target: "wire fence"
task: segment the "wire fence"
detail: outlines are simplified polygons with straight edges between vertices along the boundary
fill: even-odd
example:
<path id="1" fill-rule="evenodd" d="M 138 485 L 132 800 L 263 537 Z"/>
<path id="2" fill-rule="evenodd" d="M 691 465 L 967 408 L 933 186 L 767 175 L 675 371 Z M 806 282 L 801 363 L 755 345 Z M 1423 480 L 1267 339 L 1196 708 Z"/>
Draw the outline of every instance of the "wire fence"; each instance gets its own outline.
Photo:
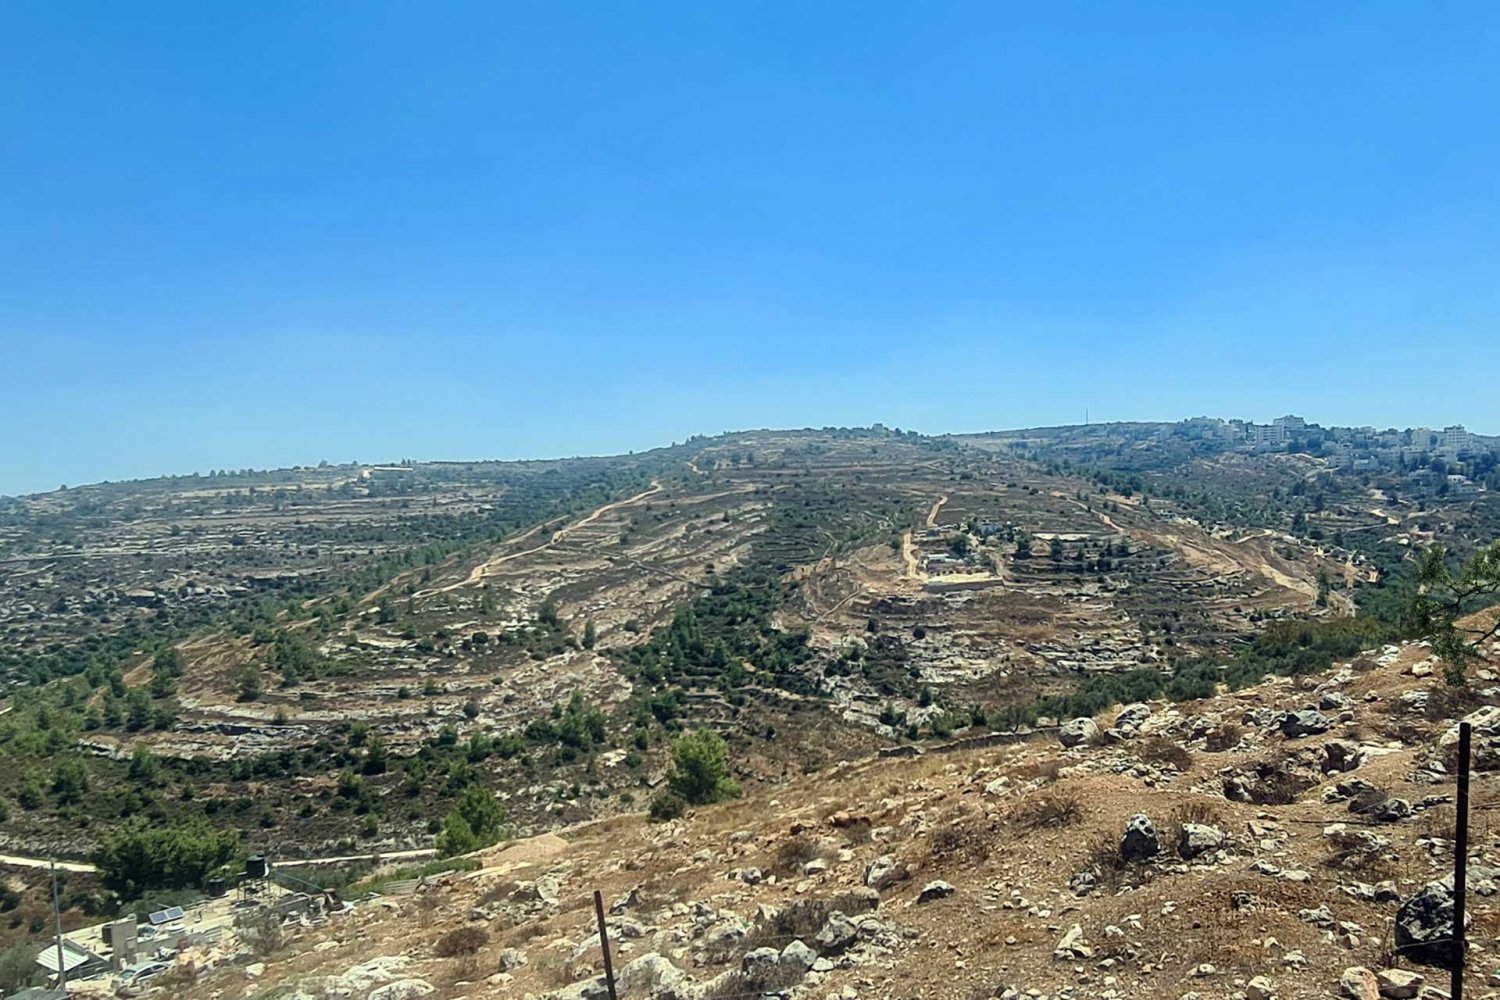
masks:
<path id="1" fill-rule="evenodd" d="M 1434 796 L 1411 814 L 1410 819 L 1441 806 L 1455 805 L 1459 814 L 1453 817 L 1455 827 L 1452 838 L 1440 838 L 1433 833 L 1433 839 L 1452 839 L 1456 847 L 1466 840 L 1466 831 L 1473 816 L 1500 809 L 1500 794 L 1490 794 L 1476 801 L 1469 797 L 1469 761 L 1466 753 L 1459 768 L 1457 800 L 1451 795 Z M 819 933 L 789 934 L 762 933 L 752 926 L 742 934 L 731 935 L 709 944 L 726 963 L 760 948 L 776 948 L 779 952 L 795 941 L 813 949 Z M 1412 946 L 1425 949 L 1451 949 L 1455 963 L 1448 968 L 1454 975 L 1454 988 L 1460 990 L 1463 977 L 1480 973 L 1469 968 L 1467 929 L 1470 923 L 1466 917 L 1459 933 L 1413 942 Z M 1380 821 L 1359 812 L 1331 819 L 1278 818 L 1278 822 L 1307 826 L 1327 827 L 1336 824 L 1377 829 L 1392 826 L 1394 821 Z M 710 990 L 704 994 L 706 1000 L 747 1000 L 786 996 L 794 986 L 768 985 L 764 987 L 730 991 Z M 606 951 L 605 960 L 608 968 L 611 948 L 605 941 L 606 929 L 612 927 L 620 939 L 629 921 L 617 914 L 607 919 L 600 910 L 601 945 Z M 733 974 L 753 983 L 755 972 L 729 969 L 719 975 Z M 1462 899 L 1455 899 L 1457 914 L 1463 912 Z M 1360 852 L 1353 848 L 1338 856 L 1353 856 Z M 1478 776 L 1488 784 L 1487 778 L 1500 779 L 1500 775 Z M 951 750 L 966 748 L 962 743 L 944 748 Z M 610 991 L 614 996 L 614 981 L 609 981 Z M 1465 732 L 1463 743 L 1469 742 Z"/>

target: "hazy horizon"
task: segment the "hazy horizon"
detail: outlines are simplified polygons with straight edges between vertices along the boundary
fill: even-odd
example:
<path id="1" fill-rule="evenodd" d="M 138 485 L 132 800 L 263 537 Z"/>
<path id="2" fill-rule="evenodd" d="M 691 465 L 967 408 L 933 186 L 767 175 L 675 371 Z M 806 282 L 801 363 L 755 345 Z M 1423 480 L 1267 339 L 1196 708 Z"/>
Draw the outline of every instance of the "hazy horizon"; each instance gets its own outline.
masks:
<path id="1" fill-rule="evenodd" d="M 216 471 L 235 472 L 241 470 L 269 471 L 314 468 L 325 462 L 331 466 L 360 465 L 365 466 L 386 465 L 408 460 L 421 464 L 438 463 L 554 461 L 594 458 L 616 458 L 685 444 L 689 438 L 764 432 L 818 431 L 830 427 L 845 429 L 867 429 L 878 423 L 891 430 L 913 431 L 931 437 L 976 435 L 1083 425 L 1083 421 L 1046 424 L 1038 423 L 931 431 L 878 421 L 864 424 L 805 424 L 721 429 L 710 432 L 700 431 L 647 445 L 611 451 L 578 451 L 570 453 L 513 455 L 460 455 L 448 454 L 371 456 L 351 455 L 347 457 L 321 456 L 317 459 L 218 464 L 194 469 L 147 472 L 114 478 L 82 479 L 34 489 L 7 492 L 0 481 L 0 498 L 14 499 L 67 489 L 159 479 L 207 476 Z M 1252 417 L 1228 414 L 1203 413 L 1163 419 L 1147 418 L 1089 419 L 1091 425 L 1177 423 L 1198 417 L 1248 421 L 1266 425 L 1275 417 L 1263 415 Z M 1294 410 L 1290 412 L 1324 428 L 1374 426 L 1379 430 L 1408 430 L 1419 426 L 1435 430 L 1463 420 L 1382 425 L 1359 421 L 1325 420 Z M 1491 437 L 1484 428 L 1465 424 L 1467 430 L 1484 437 Z"/>

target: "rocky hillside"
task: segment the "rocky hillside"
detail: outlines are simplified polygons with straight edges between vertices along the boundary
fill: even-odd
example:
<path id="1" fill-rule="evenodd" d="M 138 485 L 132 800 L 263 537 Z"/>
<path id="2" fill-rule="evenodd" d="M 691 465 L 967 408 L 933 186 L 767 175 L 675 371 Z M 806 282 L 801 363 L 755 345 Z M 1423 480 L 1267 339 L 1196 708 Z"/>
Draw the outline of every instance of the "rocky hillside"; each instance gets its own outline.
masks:
<path id="1" fill-rule="evenodd" d="M 576 827 L 486 851 L 477 870 L 441 875 L 410 894 L 366 901 L 325 926 L 294 929 L 271 954 L 186 954 L 170 988 L 189 997 L 547 997 L 592 1000 L 606 996 L 592 896 L 602 892 L 622 996 L 721 1000 L 754 996 L 975 998 L 1439 996 L 1448 973 L 1429 964 L 1445 936 L 1446 890 L 1432 885 L 1451 870 L 1456 718 L 1476 722 L 1470 913 L 1472 992 L 1484 993 L 1500 947 L 1500 830 L 1489 826 L 1500 737 L 1500 687 L 1486 668 L 1468 690 L 1446 688 L 1425 645 L 1375 649 L 1322 675 L 1273 682 L 1195 703 L 1132 705 L 1016 745 L 955 744 L 912 756 L 870 758 L 796 780 L 767 800 L 743 799 L 658 826 L 634 815 Z"/>
<path id="2" fill-rule="evenodd" d="M 732 743 L 735 780 L 760 797 L 791 774 L 864 758 L 878 749 L 1030 724 L 1040 698 L 1071 695 L 1086 683 L 1226 659 L 1282 622 L 1341 622 L 1358 595 L 1383 593 L 1367 555 L 1320 540 L 1209 518 L 1176 490 L 1158 495 L 1000 452 L 881 430 L 737 433 L 624 459 L 319 469 L 92 488 L 28 499 L 0 521 L 0 677 L 17 693 L 0 728 L 0 800 L 32 804 L 0 813 L 0 844 L 11 854 L 85 861 L 104 835 L 143 810 L 164 827 L 202 821 L 235 828 L 245 849 L 287 859 L 426 849 L 467 783 L 499 794 L 516 830 L 528 836 L 637 809 L 654 794 L 677 731 L 710 726 Z M 1267 459 L 1289 498 L 1307 471 Z M 1317 518 L 1365 500 L 1328 493 Z M 57 766 L 83 777 L 47 792 Z M 131 771 L 137 753 L 157 761 Z"/>

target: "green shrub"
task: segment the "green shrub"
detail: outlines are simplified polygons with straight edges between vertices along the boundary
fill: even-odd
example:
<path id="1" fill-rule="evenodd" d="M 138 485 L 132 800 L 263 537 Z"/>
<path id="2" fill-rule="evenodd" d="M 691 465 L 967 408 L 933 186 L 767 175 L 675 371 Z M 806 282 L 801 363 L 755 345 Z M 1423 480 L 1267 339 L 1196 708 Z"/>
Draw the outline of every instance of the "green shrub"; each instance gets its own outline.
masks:
<path id="1" fill-rule="evenodd" d="M 0 989 L 8 994 L 40 983 L 42 976 L 41 968 L 36 964 L 37 947 L 34 943 L 21 942 L 0 953 Z"/>
<path id="2" fill-rule="evenodd" d="M 665 791 L 654 798 L 650 807 L 650 819 L 654 822 L 663 822 L 679 818 L 685 813 L 688 803 L 679 795 L 671 791 Z"/>
<path id="3" fill-rule="evenodd" d="M 17 801 L 25 810 L 34 810 L 41 807 L 45 801 L 45 788 L 41 774 L 33 770 L 26 773 L 23 778 L 17 794 Z"/>
<path id="4" fill-rule="evenodd" d="M 212 826 L 201 820 L 170 827 L 149 826 L 144 817 L 136 816 L 108 836 L 95 854 L 101 882 L 123 898 L 131 898 L 149 889 L 198 887 L 210 873 L 229 863 L 238 851 L 239 841 L 237 831 Z"/>
<path id="5" fill-rule="evenodd" d="M 673 767 L 668 779 L 671 790 L 691 805 L 709 804 L 738 795 L 738 787 L 727 775 L 727 747 L 723 739 L 710 730 L 700 728 L 679 738 L 673 745 Z"/>
<path id="6" fill-rule="evenodd" d="M 1096 674 L 1085 679 L 1073 693 L 1044 697 L 1030 704 L 1008 705 L 990 715 L 988 724 L 997 729 L 1007 729 L 1021 724 L 1034 725 L 1039 717 L 1070 718 L 1096 715 L 1111 706 L 1164 698 L 1180 702 L 1213 696 L 1221 683 L 1235 690 L 1254 684 L 1269 676 L 1297 676 L 1326 669 L 1331 663 L 1381 643 L 1395 634 L 1389 625 L 1367 618 L 1344 618 L 1325 621 L 1297 620 L 1278 621 L 1265 627 L 1229 660 L 1207 657 L 1178 660 L 1169 671 L 1143 667 L 1118 674 Z"/>
<path id="7" fill-rule="evenodd" d="M 504 809 L 494 795 L 478 785 L 470 785 L 460 794 L 454 809 L 450 812 L 438 837 L 436 846 L 440 854 L 445 857 L 471 852 L 497 843 L 506 833 Z"/>

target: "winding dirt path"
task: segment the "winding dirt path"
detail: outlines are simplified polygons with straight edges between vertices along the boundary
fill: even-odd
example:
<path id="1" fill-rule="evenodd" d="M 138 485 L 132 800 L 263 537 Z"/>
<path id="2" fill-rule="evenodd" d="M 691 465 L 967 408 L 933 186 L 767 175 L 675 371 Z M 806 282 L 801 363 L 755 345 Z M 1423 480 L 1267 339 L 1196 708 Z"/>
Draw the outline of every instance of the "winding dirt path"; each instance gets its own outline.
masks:
<path id="1" fill-rule="evenodd" d="M 909 529 L 903 533 L 901 543 L 901 556 L 905 566 L 904 579 L 926 584 L 928 577 L 920 570 L 913 545 L 913 531 Z M 941 509 L 949 500 L 949 496 L 945 494 L 938 497 L 931 507 L 924 521 L 925 527 L 930 529 L 936 527 L 936 519 Z"/>
<path id="2" fill-rule="evenodd" d="M 1105 511 L 1093 508 L 1088 504 L 1074 497 L 1058 491 L 1053 491 L 1051 495 L 1056 498 L 1072 504 L 1081 510 L 1096 517 L 1112 531 L 1123 536 L 1130 537 L 1128 532 L 1112 519 Z"/>
<path id="3" fill-rule="evenodd" d="M 603 505 L 580 519 L 553 532 L 547 541 L 531 548 L 509 553 L 493 558 L 474 567 L 465 579 L 443 587 L 428 591 L 418 596 L 448 592 L 465 587 L 476 586 L 495 568 L 508 562 L 543 551 L 562 542 L 570 533 L 593 523 L 606 513 L 635 504 L 660 492 L 663 488 L 659 481 L 653 481 L 649 488 L 631 497 Z M 515 540 L 522 540 L 540 529 L 540 525 Z"/>
<path id="4" fill-rule="evenodd" d="M 1227 574 L 1246 572 L 1258 575 L 1277 586 L 1311 599 L 1315 598 L 1318 589 L 1315 583 L 1289 575 L 1272 564 L 1265 554 L 1255 551 L 1253 547 L 1240 543 L 1217 543 L 1207 537 L 1191 538 L 1181 534 L 1155 531 L 1152 535 L 1154 540 L 1179 553 L 1189 564 L 1208 568 L 1216 573 Z"/>
<path id="5" fill-rule="evenodd" d="M 931 508 L 926 518 L 925 525 L 928 529 L 936 527 L 936 519 L 940 510 L 949 500 L 949 496 L 945 494 L 940 496 L 935 502 Z"/>

